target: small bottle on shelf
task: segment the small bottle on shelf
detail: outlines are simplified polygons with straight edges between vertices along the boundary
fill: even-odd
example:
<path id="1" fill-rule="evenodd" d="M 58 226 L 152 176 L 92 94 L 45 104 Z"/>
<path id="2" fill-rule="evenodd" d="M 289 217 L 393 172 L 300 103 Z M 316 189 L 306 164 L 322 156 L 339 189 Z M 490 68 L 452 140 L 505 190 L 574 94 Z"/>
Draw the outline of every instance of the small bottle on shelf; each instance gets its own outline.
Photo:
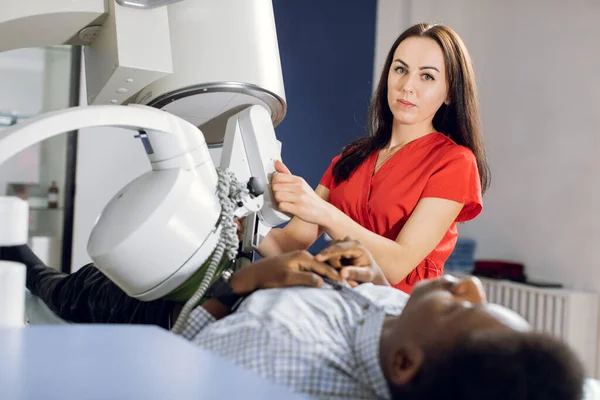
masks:
<path id="1" fill-rule="evenodd" d="M 57 186 L 55 181 L 52 181 L 52 185 L 50 187 L 48 191 L 48 208 L 58 208 L 58 199 L 59 191 L 58 186 Z"/>

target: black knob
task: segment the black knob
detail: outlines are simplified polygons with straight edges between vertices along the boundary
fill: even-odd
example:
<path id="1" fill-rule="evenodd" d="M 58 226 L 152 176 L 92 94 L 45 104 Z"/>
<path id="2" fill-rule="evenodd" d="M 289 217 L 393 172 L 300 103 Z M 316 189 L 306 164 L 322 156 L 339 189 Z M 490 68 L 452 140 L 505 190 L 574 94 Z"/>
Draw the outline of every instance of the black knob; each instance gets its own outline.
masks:
<path id="1" fill-rule="evenodd" d="M 247 187 L 251 195 L 255 197 L 262 195 L 265 191 L 265 187 L 263 183 L 257 178 L 255 177 L 251 177 L 247 183 Z"/>

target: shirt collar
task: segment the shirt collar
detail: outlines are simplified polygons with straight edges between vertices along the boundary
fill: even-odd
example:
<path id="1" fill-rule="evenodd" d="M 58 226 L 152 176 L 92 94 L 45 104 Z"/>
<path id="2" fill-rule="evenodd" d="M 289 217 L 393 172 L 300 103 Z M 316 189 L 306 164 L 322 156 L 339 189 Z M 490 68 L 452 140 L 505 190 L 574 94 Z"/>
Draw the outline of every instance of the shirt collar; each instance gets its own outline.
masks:
<path id="1" fill-rule="evenodd" d="M 357 379 L 366 386 L 372 388 L 378 397 L 382 399 L 391 399 L 390 391 L 382 369 L 380 363 L 379 349 L 380 345 L 380 339 L 383 325 L 386 314 L 382 309 L 370 311 L 359 324 L 353 345 L 358 363 Z"/>

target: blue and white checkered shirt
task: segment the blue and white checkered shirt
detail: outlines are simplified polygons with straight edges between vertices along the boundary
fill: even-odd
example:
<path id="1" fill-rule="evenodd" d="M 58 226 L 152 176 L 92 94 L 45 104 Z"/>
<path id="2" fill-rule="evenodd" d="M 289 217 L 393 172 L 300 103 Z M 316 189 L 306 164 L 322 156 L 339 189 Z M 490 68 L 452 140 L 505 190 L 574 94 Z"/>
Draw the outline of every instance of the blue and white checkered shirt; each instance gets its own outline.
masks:
<path id="1" fill-rule="evenodd" d="M 331 285 L 326 283 L 322 288 L 311 288 L 299 287 L 280 289 L 260 290 L 248 297 L 232 315 L 218 321 L 201 307 L 196 308 L 191 314 L 182 336 L 206 349 L 232 360 L 243 367 L 254 371 L 267 379 L 301 393 L 324 399 L 390 399 L 390 393 L 379 362 L 379 339 L 386 314 L 399 315 L 409 296 L 394 288 L 364 284 L 354 289 L 337 284 Z"/>

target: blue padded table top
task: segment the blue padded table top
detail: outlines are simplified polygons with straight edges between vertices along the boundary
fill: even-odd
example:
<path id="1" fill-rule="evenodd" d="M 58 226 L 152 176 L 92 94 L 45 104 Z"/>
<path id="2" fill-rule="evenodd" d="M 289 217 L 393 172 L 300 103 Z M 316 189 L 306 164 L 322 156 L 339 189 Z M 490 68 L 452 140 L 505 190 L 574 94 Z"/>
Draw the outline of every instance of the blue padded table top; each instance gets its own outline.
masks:
<path id="1" fill-rule="evenodd" d="M 300 399 L 304 397 L 292 393 L 287 389 L 269 382 L 251 372 L 238 367 L 228 360 L 206 351 L 179 337 L 158 327 L 125 325 L 71 325 L 33 326 L 18 329 L 0 328 L 0 399 L 162 399 L 182 400 L 187 399 Z"/>

